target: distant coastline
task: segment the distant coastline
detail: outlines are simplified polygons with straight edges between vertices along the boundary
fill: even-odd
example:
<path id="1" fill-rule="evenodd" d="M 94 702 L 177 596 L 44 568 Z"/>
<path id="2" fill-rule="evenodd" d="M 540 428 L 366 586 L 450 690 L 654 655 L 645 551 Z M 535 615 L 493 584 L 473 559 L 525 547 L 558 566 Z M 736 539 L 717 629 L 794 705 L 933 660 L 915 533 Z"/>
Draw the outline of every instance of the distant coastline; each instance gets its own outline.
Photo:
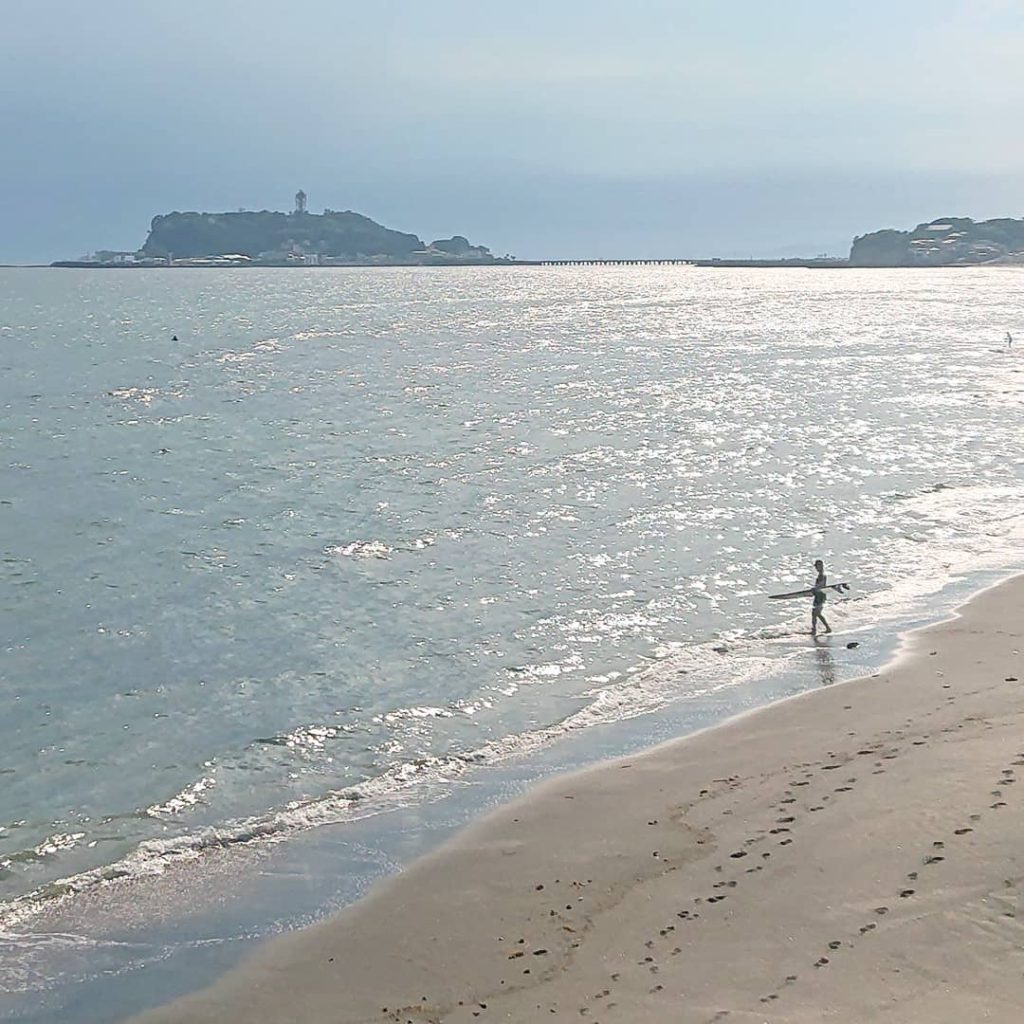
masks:
<path id="1" fill-rule="evenodd" d="M 348 261 L 334 260 L 328 263 L 277 262 L 241 263 L 222 261 L 185 260 L 172 262 L 128 263 L 103 262 L 84 260 L 61 260 L 41 265 L 50 268 L 106 270 L 169 270 L 192 269 L 309 269 L 352 268 L 417 267 L 464 267 L 529 265 L 511 258 L 495 257 L 485 260 L 439 258 L 427 260 L 380 260 Z"/>
<path id="2" fill-rule="evenodd" d="M 119 270 L 222 268 L 325 269 L 342 267 L 359 268 L 406 267 L 478 267 L 495 266 L 510 267 L 623 266 L 676 266 L 738 268 L 742 267 L 843 268 L 850 266 L 849 261 L 843 258 L 781 259 L 745 259 L 599 258 L 522 260 L 510 257 L 500 257 L 487 260 L 447 259 L 440 258 L 429 261 L 333 261 L 328 264 L 275 263 L 226 263 L 194 261 L 156 264 L 103 263 L 92 261 L 56 261 L 46 266 L 57 268 Z"/>
<path id="3" fill-rule="evenodd" d="M 391 229 L 353 211 L 324 210 L 322 214 L 308 213 L 305 192 L 298 192 L 293 212 L 243 211 L 220 213 L 175 212 L 154 217 L 142 248 L 134 251 L 101 250 L 78 259 L 52 261 L 50 267 L 78 269 L 268 268 L 355 267 L 415 267 L 680 265 L 714 268 L 778 268 L 813 269 L 933 267 L 1024 265 L 1024 219 L 1005 218 L 976 222 L 969 218 L 941 217 L 906 231 L 889 228 L 854 237 L 848 257 L 825 256 L 766 259 L 700 258 L 602 258 L 519 259 L 509 254 L 495 256 L 487 246 L 473 244 L 462 234 L 426 243 L 416 235 Z"/>
<path id="4" fill-rule="evenodd" d="M 287 263 L 275 264 L 209 264 L 183 263 L 151 265 L 102 263 L 86 261 L 56 261 L 49 264 L 19 265 L 1 265 L 11 267 L 39 267 L 64 269 L 113 270 L 157 270 L 246 268 L 267 269 L 368 269 L 425 267 L 448 268 L 513 267 L 668 266 L 720 269 L 918 269 L 929 266 L 912 264 L 866 265 L 856 264 L 845 258 L 732 259 L 728 258 L 690 259 L 634 259 L 630 258 L 586 259 L 551 259 L 529 260 L 509 257 L 480 261 L 467 260 L 397 261 L 334 262 L 321 265 Z M 983 266 L 1024 265 L 1023 260 L 994 260 L 983 263 L 956 263 L 932 265 L 932 269 L 967 269 Z"/>
<path id="5" fill-rule="evenodd" d="M 276 269 L 419 267 L 484 267 L 493 266 L 510 267 L 627 266 L 677 266 L 719 268 L 783 268 L 834 269 L 851 267 L 849 260 L 842 258 L 729 259 L 725 258 L 694 259 L 678 258 L 581 258 L 524 260 L 511 257 L 497 257 L 485 260 L 436 258 L 429 260 L 414 260 L 334 261 L 320 264 L 290 262 L 274 263 L 242 263 L 190 260 L 171 263 L 120 263 L 79 260 L 56 261 L 48 265 L 55 268 L 116 270 L 175 269 L 271 268 Z"/>

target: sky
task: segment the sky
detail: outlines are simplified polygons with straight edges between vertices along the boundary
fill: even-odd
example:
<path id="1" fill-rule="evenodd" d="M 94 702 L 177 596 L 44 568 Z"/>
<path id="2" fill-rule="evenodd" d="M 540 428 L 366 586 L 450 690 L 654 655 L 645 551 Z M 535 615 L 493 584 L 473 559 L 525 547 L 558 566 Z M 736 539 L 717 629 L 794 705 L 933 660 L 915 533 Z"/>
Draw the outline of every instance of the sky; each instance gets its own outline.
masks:
<path id="1" fill-rule="evenodd" d="M 518 258 L 756 256 L 845 254 L 855 233 L 950 216 L 1024 216 L 1024 5 L 1017 0 L 361 0 L 174 0 L 0 0 L 0 262 L 38 262 L 142 245 L 152 216 L 174 210 L 290 209 L 299 187 L 308 193 L 310 210 L 352 209 L 428 240 L 456 233 Z"/>

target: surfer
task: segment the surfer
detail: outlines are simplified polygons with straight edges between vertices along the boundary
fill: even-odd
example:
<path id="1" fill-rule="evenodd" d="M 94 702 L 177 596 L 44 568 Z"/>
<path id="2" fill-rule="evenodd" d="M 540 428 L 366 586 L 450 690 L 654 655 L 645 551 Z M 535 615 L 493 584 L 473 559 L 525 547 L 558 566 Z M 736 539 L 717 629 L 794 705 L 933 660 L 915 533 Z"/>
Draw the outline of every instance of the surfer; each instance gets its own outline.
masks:
<path id="1" fill-rule="evenodd" d="M 811 635 L 816 637 L 818 621 L 823 625 L 825 633 L 830 633 L 831 629 L 823 614 L 823 609 L 826 599 L 825 587 L 827 586 L 827 578 L 822 559 L 817 559 L 814 564 L 817 574 L 814 586 L 813 601 L 811 619 Z"/>

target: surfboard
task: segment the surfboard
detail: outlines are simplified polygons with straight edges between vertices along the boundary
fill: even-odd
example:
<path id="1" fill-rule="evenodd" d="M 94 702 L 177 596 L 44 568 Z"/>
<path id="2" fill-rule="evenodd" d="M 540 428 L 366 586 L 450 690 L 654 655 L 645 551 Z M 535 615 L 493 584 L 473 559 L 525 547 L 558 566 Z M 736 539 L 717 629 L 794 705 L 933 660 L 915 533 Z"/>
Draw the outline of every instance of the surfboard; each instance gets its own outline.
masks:
<path id="1" fill-rule="evenodd" d="M 769 595 L 769 599 L 792 599 L 813 596 L 817 588 L 813 587 L 797 591 L 779 594 Z M 846 583 L 838 583 L 824 586 L 821 590 L 833 590 L 840 593 L 850 590 L 850 585 Z"/>

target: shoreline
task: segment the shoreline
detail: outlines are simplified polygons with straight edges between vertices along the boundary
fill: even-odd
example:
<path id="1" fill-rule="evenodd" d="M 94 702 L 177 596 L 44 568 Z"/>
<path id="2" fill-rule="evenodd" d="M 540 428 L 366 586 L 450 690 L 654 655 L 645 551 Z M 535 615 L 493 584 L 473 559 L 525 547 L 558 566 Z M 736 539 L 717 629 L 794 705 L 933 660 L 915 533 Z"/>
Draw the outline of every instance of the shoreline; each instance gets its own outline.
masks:
<path id="1" fill-rule="evenodd" d="M 99 889 L 43 911 L 10 950 L 9 974 L 17 979 L 20 963 L 32 964 L 44 984 L 13 988 L 10 1001 L 0 1000 L 0 1020 L 90 1024 L 124 1021 L 214 984 L 268 942 L 339 914 L 493 811 L 532 792 L 540 784 L 689 737 L 796 695 L 879 671 L 897 656 L 904 636 L 950 616 L 972 596 L 1020 572 L 1011 564 L 950 577 L 926 599 L 871 627 L 864 622 L 845 622 L 833 644 L 781 643 L 790 652 L 781 671 L 718 687 L 654 710 L 566 734 L 558 742 L 509 761 L 483 765 L 443 795 L 294 836 L 287 843 L 226 848 L 205 858 L 201 872 L 184 865 L 169 865 L 166 872 Z M 86 958 L 59 950 L 61 934 L 74 934 L 94 948 Z M 38 955 L 53 940 L 53 955 Z"/>
<path id="2" fill-rule="evenodd" d="M 727 1010 L 740 1020 L 817 1020 L 829 1006 L 839 1020 L 865 1020 L 889 1006 L 924 1006 L 930 996 L 913 979 L 935 974 L 937 958 L 952 980 L 957 974 L 948 941 L 935 932 L 935 918 L 977 930 L 978 896 L 964 910 L 963 893 L 975 888 L 1013 898 L 1013 789 L 1017 760 L 1013 679 L 1020 664 L 1016 621 L 1024 607 L 1024 577 L 1015 576 L 977 592 L 949 619 L 904 633 L 895 657 L 877 674 L 780 700 L 644 752 L 550 779 L 466 827 L 452 840 L 372 890 L 364 899 L 316 925 L 262 945 L 212 986 L 136 1018 L 147 1023 L 222 1019 L 363 1021 L 520 1020 L 542 1011 L 609 1021 L 708 1020 Z M 981 984 L 950 980 L 957 1016 L 944 1017 L 941 1000 L 919 1019 L 954 1021 L 994 1006 L 1001 984 L 1011 1002 L 1024 994 L 1010 970 Z M 955 844 L 970 851 L 981 843 L 978 814 L 1000 856 L 979 859 L 944 886 L 933 884 L 958 870 L 942 850 Z M 901 935 L 918 932 L 928 940 L 899 968 Z M 937 767 L 958 798 L 938 804 L 929 782 Z M 983 921 L 999 939 L 1013 919 L 1003 916 Z M 841 961 L 856 965 L 854 989 L 842 987 Z M 799 841 L 818 853 L 808 861 L 791 855 Z M 965 676 L 983 666 L 982 687 L 972 690 Z M 972 752 L 963 764 L 949 756 L 951 747 Z M 978 940 L 1005 967 L 992 938 Z M 867 984 L 882 969 L 885 986 Z M 837 734 L 836 720 L 857 728 Z"/>
<path id="3" fill-rule="evenodd" d="M 734 259 L 730 258 L 588 258 L 517 260 L 497 258 L 490 261 L 453 260 L 370 262 L 355 261 L 324 264 L 276 263 L 215 265 L 210 263 L 148 264 L 99 264 L 71 260 L 57 261 L 46 264 L 13 264 L 0 266 L 7 269 L 162 270 L 218 270 L 261 269 L 311 270 L 417 268 L 459 268 L 463 269 L 537 267 L 665 267 L 669 266 L 710 269 L 808 269 L 831 270 L 951 270 L 1022 266 L 1021 260 L 999 260 L 928 265 L 914 264 L 870 265 L 854 264 L 843 258 Z"/>

